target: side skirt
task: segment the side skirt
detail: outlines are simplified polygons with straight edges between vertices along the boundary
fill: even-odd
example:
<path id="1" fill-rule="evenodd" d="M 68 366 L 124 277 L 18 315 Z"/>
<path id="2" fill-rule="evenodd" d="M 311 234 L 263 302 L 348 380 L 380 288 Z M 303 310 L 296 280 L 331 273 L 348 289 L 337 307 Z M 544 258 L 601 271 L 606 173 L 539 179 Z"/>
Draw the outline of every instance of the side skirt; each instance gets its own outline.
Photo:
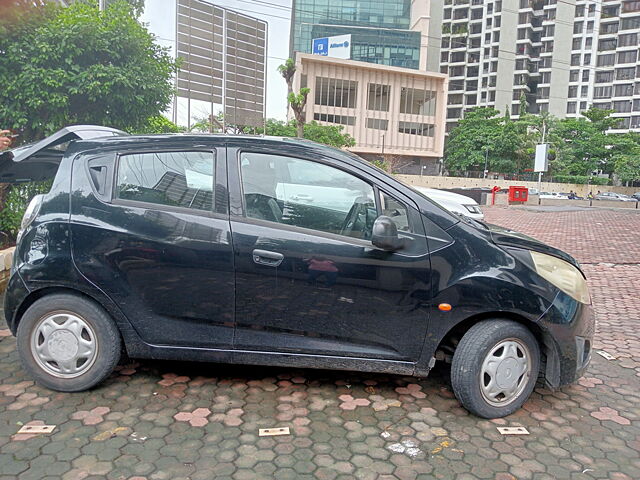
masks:
<path id="1" fill-rule="evenodd" d="M 184 347 L 162 346 L 143 344 L 138 343 L 134 348 L 128 349 L 129 356 L 133 358 L 143 358 L 169 360 L 239 364 L 336 370 L 345 370 L 406 375 L 414 375 L 416 371 L 416 364 L 411 362 L 335 356 L 324 356 L 301 354 L 280 353 L 234 350 L 220 350 Z"/>

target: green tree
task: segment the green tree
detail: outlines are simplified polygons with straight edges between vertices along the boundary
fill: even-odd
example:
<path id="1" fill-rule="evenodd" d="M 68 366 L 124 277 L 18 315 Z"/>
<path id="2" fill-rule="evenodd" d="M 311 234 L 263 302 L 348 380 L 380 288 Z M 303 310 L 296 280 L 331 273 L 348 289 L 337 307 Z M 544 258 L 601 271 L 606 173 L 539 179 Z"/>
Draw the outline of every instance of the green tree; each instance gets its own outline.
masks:
<path id="1" fill-rule="evenodd" d="M 583 118 L 567 118 L 558 122 L 554 130 L 554 146 L 557 153 L 556 157 L 552 162 L 553 173 L 572 175 L 590 175 L 593 170 L 601 170 L 606 173 L 611 173 L 612 165 L 611 158 L 616 153 L 620 153 L 620 149 L 616 150 L 611 148 L 618 140 L 614 135 L 606 134 L 607 130 L 617 125 L 620 121 L 611 117 L 612 110 L 600 110 L 593 107 L 582 113 Z"/>
<path id="2" fill-rule="evenodd" d="M 25 7 L 15 17 L 15 22 L 0 24 L 3 33 L 0 38 L 0 126 L 22 130 L 21 140 L 30 141 L 51 133 L 66 125 L 88 123 L 106 125 L 130 131 L 144 130 L 148 120 L 166 109 L 170 102 L 173 90 L 171 78 L 177 67 L 168 52 L 155 43 L 153 36 L 135 20 L 131 5 L 123 0 L 111 2 L 106 11 L 100 12 L 96 2 L 74 2 L 67 8 L 49 6 L 45 8 Z"/>
<path id="3" fill-rule="evenodd" d="M 297 125 L 297 136 L 303 139 L 304 133 L 305 117 L 304 110 L 307 101 L 307 97 L 310 92 L 310 89 L 306 87 L 301 88 L 299 92 L 295 93 L 293 90 L 293 80 L 296 70 L 295 62 L 290 58 L 288 58 L 285 63 L 278 67 L 278 71 L 285 80 L 287 84 L 288 88 L 287 102 L 289 107 L 293 110 Z"/>
<path id="4" fill-rule="evenodd" d="M 162 115 L 159 114 L 148 118 L 146 124 L 139 128 L 130 132 L 134 134 L 153 134 L 176 133 L 183 132 L 185 129 L 175 124 Z"/>
<path id="5" fill-rule="evenodd" d="M 502 116 L 499 111 L 492 108 L 480 107 L 468 112 L 455 128 L 450 133 L 445 152 L 445 166 L 450 172 L 461 174 L 470 171 L 484 170 L 485 162 L 488 170 L 506 173 L 518 173 L 530 163 L 530 148 L 531 140 L 528 133 L 528 128 L 531 121 L 528 116 L 517 120 L 510 119 L 508 111 Z"/>
<path id="6" fill-rule="evenodd" d="M 307 99 L 310 89 L 305 87 L 306 88 L 301 88 L 298 94 L 291 92 L 287 98 L 289 106 L 292 108 L 296 120 L 297 128 L 297 136 L 302 139 L 304 136 L 305 114 L 304 109 L 306 105 Z"/>
<path id="7" fill-rule="evenodd" d="M 304 125 L 303 138 L 338 148 L 349 147 L 355 145 L 355 140 L 347 133 L 343 133 L 343 127 L 339 125 L 322 125 L 313 121 Z M 288 122 L 284 122 L 272 119 L 268 119 L 266 125 L 266 134 L 272 136 L 293 137 L 297 136 L 297 125 L 295 121 Z"/>

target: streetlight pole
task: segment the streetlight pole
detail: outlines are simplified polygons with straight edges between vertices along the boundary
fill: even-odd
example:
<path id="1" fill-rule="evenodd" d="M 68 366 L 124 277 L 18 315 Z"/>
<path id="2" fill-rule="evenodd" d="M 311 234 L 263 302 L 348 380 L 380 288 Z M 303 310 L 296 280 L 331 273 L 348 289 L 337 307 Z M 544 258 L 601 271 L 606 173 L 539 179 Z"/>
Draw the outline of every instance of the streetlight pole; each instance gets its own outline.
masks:
<path id="1" fill-rule="evenodd" d="M 485 163 L 483 173 L 483 179 L 486 179 L 487 177 L 488 158 L 489 147 L 487 145 L 485 152 Z"/>

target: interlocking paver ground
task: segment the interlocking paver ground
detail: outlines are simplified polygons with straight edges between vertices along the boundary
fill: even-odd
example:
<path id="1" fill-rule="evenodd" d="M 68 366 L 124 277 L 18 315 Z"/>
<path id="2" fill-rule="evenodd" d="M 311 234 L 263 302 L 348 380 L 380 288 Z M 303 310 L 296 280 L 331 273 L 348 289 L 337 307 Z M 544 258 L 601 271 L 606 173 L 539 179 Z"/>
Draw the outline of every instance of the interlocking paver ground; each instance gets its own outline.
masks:
<path id="1" fill-rule="evenodd" d="M 0 335 L 0 479 L 214 479 L 454 479 L 640 479 L 640 468 L 640 271 L 639 212 L 604 210 L 572 212 L 539 212 L 531 209 L 487 208 L 487 221 L 519 230 L 570 252 L 583 263 L 589 280 L 598 322 L 595 345 L 617 357 L 610 361 L 596 354 L 585 377 L 579 383 L 555 392 L 537 389 L 522 410 L 505 419 L 487 421 L 472 416 L 459 406 L 447 382 L 447 366 L 439 366 L 428 380 L 370 374 L 187 363 L 142 361 L 121 366 L 105 383 L 92 391 L 74 394 L 52 392 L 34 384 L 19 365 L 14 337 Z M 58 425 L 52 435 L 15 435 L 21 425 L 32 422 Z M 528 436 L 501 436 L 495 428 L 501 425 L 523 425 L 531 432 Z M 258 428 L 290 426 L 291 436 L 258 437 Z M 0 333 L 7 327 L 0 319 Z"/>

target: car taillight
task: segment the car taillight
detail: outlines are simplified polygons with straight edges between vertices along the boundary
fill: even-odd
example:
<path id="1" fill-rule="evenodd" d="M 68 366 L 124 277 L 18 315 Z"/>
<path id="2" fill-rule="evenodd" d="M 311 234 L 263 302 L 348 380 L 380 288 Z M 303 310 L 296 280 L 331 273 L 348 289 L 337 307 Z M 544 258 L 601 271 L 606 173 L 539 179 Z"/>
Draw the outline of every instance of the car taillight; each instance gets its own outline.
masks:
<path id="1" fill-rule="evenodd" d="M 34 220 L 38 214 L 44 198 L 44 194 L 40 194 L 33 197 L 24 213 L 21 223 L 20 230 L 17 237 L 17 241 L 19 242 L 21 236 L 26 229 Z"/>

